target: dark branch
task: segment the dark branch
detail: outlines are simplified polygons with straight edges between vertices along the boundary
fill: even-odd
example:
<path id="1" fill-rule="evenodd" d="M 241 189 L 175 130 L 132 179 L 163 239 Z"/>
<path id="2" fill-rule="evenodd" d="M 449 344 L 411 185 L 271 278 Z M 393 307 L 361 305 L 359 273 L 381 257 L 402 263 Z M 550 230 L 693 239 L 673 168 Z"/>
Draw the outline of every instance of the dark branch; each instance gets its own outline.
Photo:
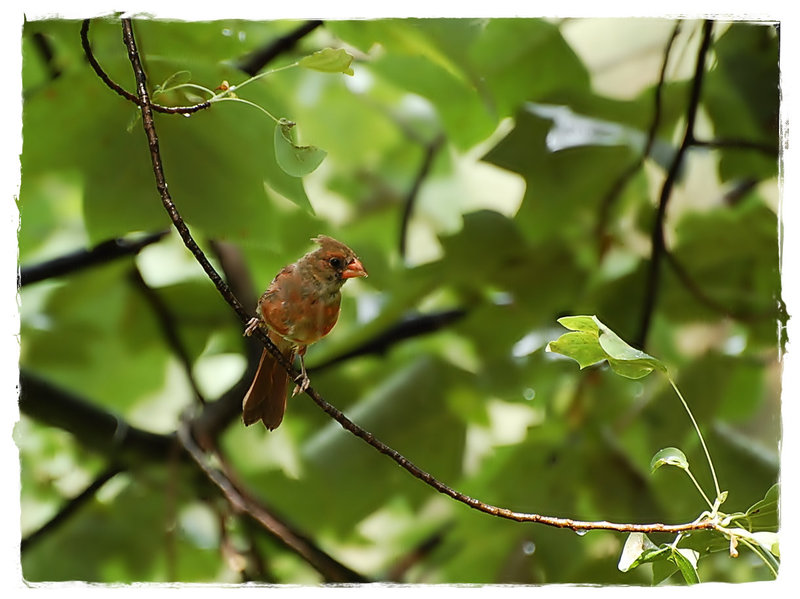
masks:
<path id="1" fill-rule="evenodd" d="M 732 149 L 757 151 L 771 157 L 777 157 L 779 153 L 778 147 L 770 144 L 743 139 L 718 139 L 704 140 L 694 139 L 692 144 L 696 147 L 703 147 L 715 149 Z"/>
<path id="2" fill-rule="evenodd" d="M 246 311 L 214 268 L 194 239 L 173 201 L 166 182 L 153 115 L 153 109 L 147 89 L 146 79 L 134 38 L 131 19 L 122 19 L 123 37 L 136 80 L 144 130 L 147 138 L 156 185 L 163 205 L 185 245 L 198 262 L 224 299 L 238 314 L 243 324 L 250 320 L 251 314 Z M 286 360 L 262 330 L 258 329 L 253 334 L 261 339 L 281 364 L 287 365 Z"/>
<path id="3" fill-rule="evenodd" d="M 673 159 L 661 189 L 657 211 L 651 239 L 651 257 L 647 275 L 642 315 L 638 334 L 634 343 L 641 348 L 645 346 L 659 291 L 661 263 L 665 250 L 664 224 L 668 205 L 672 191 L 682 166 L 684 156 L 691 145 L 695 142 L 694 133 L 694 126 L 699 106 L 707 55 L 711 41 L 714 21 L 706 20 L 703 25 L 703 33 L 700 46 L 698 50 L 693 79 L 686 111 L 686 121 L 684 137 Z"/>
<path id="4" fill-rule="evenodd" d="M 191 424 L 187 421 L 179 427 L 178 436 L 183 446 L 196 463 L 219 489 L 231 505 L 233 509 L 248 516 L 256 521 L 276 539 L 288 548 L 300 556 L 322 574 L 326 582 L 368 582 L 365 578 L 342 564 L 323 551 L 302 534 L 239 489 L 229 476 L 207 464 L 205 455 L 193 439 L 189 428 Z M 220 462 L 224 464 L 224 460 L 218 455 Z"/>
<path id="5" fill-rule="evenodd" d="M 408 554 L 400 558 L 391 568 L 386 579 L 393 581 L 402 581 L 408 571 L 416 565 L 423 561 L 441 545 L 445 538 L 446 534 L 452 526 L 448 524 L 424 539 Z"/>
<path id="6" fill-rule="evenodd" d="M 108 87 L 127 100 L 141 106 L 139 97 L 129 92 L 113 81 L 103 69 L 94 56 L 89 41 L 88 34 L 90 23 L 90 19 L 85 19 L 82 24 L 81 31 L 81 41 L 83 49 L 88 61 L 98 76 Z M 210 101 L 206 101 L 193 106 L 179 107 L 169 107 L 151 103 L 152 109 L 159 112 L 169 114 L 190 114 L 211 107 Z"/>
<path id="7" fill-rule="evenodd" d="M 172 352 L 176 355 L 184 370 L 186 377 L 198 403 L 202 405 L 206 403 L 205 399 L 196 382 L 192 372 L 192 364 L 188 352 L 181 339 L 175 323 L 176 319 L 157 292 L 144 281 L 138 268 L 133 267 L 128 275 L 134 286 L 148 303 L 159 324 L 165 340 Z"/>
<path id="8" fill-rule="evenodd" d="M 116 464 L 112 464 L 99 474 L 91 484 L 78 495 L 67 502 L 54 516 L 38 529 L 31 533 L 21 540 L 20 551 L 24 552 L 39 541 L 55 530 L 92 498 L 103 485 L 123 470 L 122 467 Z"/>
<path id="9" fill-rule="evenodd" d="M 137 239 L 115 239 L 103 242 L 90 249 L 79 250 L 48 261 L 21 268 L 20 273 L 20 286 L 24 286 L 52 278 L 66 275 L 87 268 L 103 264 L 119 258 L 134 255 L 145 247 L 161 240 L 169 232 L 165 230 L 157 233 L 152 233 Z"/>
<path id="10" fill-rule="evenodd" d="M 737 321 L 748 322 L 760 319 L 773 318 L 778 314 L 773 310 L 764 311 L 759 313 L 743 310 L 738 310 L 727 307 L 707 294 L 691 276 L 682 263 L 676 258 L 672 252 L 665 250 L 664 255 L 667 262 L 686 289 L 699 302 L 714 311 L 722 314 Z"/>
<path id="11" fill-rule="evenodd" d="M 41 32 L 35 32 L 32 37 L 33 44 L 41 56 L 50 80 L 56 80 L 63 74 L 56 59 L 50 39 Z"/>
<path id="12" fill-rule="evenodd" d="M 174 435 L 166 435 L 149 432 L 130 425 L 122 418 L 44 380 L 23 370 L 20 375 L 20 410 L 27 415 L 46 424 L 60 428 L 73 434 L 81 444 L 108 457 L 124 463 L 131 461 L 162 461 L 166 459 L 174 442 Z"/>
<path id="13" fill-rule="evenodd" d="M 379 355 L 383 354 L 394 345 L 404 340 L 432 333 L 448 326 L 462 319 L 467 314 L 467 310 L 458 308 L 436 313 L 410 316 L 398 322 L 351 350 L 335 357 L 310 369 L 310 371 L 316 372 L 353 358 L 368 355 Z"/>
<path id="14" fill-rule="evenodd" d="M 681 21 L 677 21 L 665 48 L 657 85 L 655 89 L 653 114 L 644 148 L 639 158 L 628 167 L 614 182 L 600 202 L 600 210 L 596 232 L 599 252 L 602 257 L 607 245 L 606 233 L 612 205 L 621 194 L 630 180 L 642 167 L 652 149 L 661 119 L 663 89 L 666 79 L 666 73 L 672 48 L 681 28 Z"/>
<path id="15" fill-rule="evenodd" d="M 444 141 L 444 137 L 440 133 L 437 137 L 427 144 L 423 161 L 418 171 L 410 189 L 406 195 L 402 217 L 400 231 L 400 237 L 399 250 L 401 257 L 406 258 L 407 232 L 414 206 L 422 184 L 429 172 L 436 154 Z"/>
<path id="16" fill-rule="evenodd" d="M 254 76 L 279 55 L 290 50 L 304 37 L 323 24 L 322 20 L 310 20 L 305 22 L 289 33 L 274 40 L 265 46 L 254 51 L 241 59 L 237 66 L 241 70 L 251 76 Z"/>

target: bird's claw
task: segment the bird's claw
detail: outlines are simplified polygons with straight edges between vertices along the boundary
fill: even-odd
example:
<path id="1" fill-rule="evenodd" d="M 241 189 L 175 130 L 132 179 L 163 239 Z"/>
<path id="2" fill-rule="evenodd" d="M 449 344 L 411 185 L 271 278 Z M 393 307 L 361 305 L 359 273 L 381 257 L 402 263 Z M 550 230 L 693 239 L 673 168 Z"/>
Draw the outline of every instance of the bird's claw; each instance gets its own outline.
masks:
<path id="1" fill-rule="evenodd" d="M 258 318 L 254 317 L 249 320 L 249 321 L 244 331 L 243 336 L 249 336 L 258 328 L 260 321 Z"/>
<path id="2" fill-rule="evenodd" d="M 310 384 L 310 380 L 307 374 L 303 373 L 294 379 L 297 384 L 296 385 L 292 393 L 292 398 L 296 395 L 305 391 L 309 388 Z"/>

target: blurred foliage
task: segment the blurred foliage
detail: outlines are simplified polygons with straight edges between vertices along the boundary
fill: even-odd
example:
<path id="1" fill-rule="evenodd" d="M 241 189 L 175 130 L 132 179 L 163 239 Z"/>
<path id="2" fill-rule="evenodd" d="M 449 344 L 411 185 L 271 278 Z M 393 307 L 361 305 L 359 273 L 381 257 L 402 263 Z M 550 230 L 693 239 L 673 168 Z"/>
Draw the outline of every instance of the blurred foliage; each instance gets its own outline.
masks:
<path id="1" fill-rule="evenodd" d="M 406 318 L 459 308 L 465 315 L 436 333 L 402 339 L 381 352 L 346 360 L 313 373 L 314 388 L 361 425 L 445 483 L 493 505 L 555 516 L 627 522 L 686 522 L 705 508 L 694 486 L 674 468 L 650 473 L 650 459 L 662 447 L 679 446 L 693 465 L 704 461 L 690 422 L 663 379 L 622 380 L 605 367 L 579 368 L 543 348 L 562 332 L 555 319 L 565 314 L 595 314 L 628 341 L 639 332 L 658 190 L 682 132 L 700 23 L 684 22 L 667 71 L 654 155 L 607 201 L 621 174 L 638 160 L 652 119 L 659 68 L 635 70 L 630 88 L 616 96 L 596 91 L 604 75 L 570 44 L 581 22 L 526 19 L 328 21 L 268 66 L 278 68 L 327 47 L 345 48 L 355 57 L 352 76 L 292 68 L 265 76 L 242 89 L 239 96 L 297 124 L 298 141 L 328 152 L 319 169 L 303 179 L 286 175 L 276 163 L 272 121 L 250 106 L 225 101 L 189 117 L 157 114 L 156 121 L 169 189 L 190 229 L 208 253 L 210 240 L 234 242 L 242 252 L 258 294 L 280 267 L 305 253 L 314 234 L 329 233 L 356 249 L 371 277 L 345 286 L 342 316 L 333 334 L 309 350 L 308 367 L 321 366 Z M 769 24 L 716 23 L 701 100 L 697 139 L 728 143 L 690 148 L 665 221 L 667 245 L 681 273 L 666 262 L 646 350 L 668 364 L 707 438 L 730 509 L 745 512 L 778 480 L 781 357 L 785 323 L 778 266 L 778 44 L 776 28 Z M 624 574 L 616 567 L 626 538 L 609 532 L 572 532 L 493 518 L 441 496 L 339 427 L 302 396 L 291 400 L 284 424 L 274 433 L 232 422 L 220 441 L 240 481 L 332 555 L 367 578 L 430 583 L 651 583 L 646 566 Z M 169 310 L 202 392 L 214 401 L 241 377 L 246 363 L 240 325 L 174 235 L 130 258 L 21 289 L 21 366 L 146 430 L 170 433 L 194 395 L 148 302 L 129 276 L 135 266 Z M 138 108 L 107 89 L 84 60 L 77 21 L 27 21 L 22 34 L 24 108 L 19 247 L 22 268 L 112 238 L 169 226 L 155 188 Z M 27 580 L 148 581 L 242 581 L 229 547 L 262 562 L 254 578 L 283 583 L 317 583 L 320 575 L 284 547 L 252 531 L 192 478 L 173 476 L 174 463 L 148 463 L 118 474 L 63 524 L 22 552 L 23 574 Z M 140 20 L 134 26 L 151 88 L 176 75 L 210 89 L 249 78 L 236 67 L 242 57 L 296 28 L 298 22 L 179 22 Z M 14 433 L 22 456 L 22 536 L 38 529 L 103 468 L 107 457 L 89 453 L 70 435 L 24 416 Z M 95 55 L 112 78 L 131 91 L 135 87 L 117 21 L 94 21 L 90 36 Z M 717 553 L 698 563 L 700 581 L 768 580 L 770 572 L 743 547 L 739 559 Z M 674 22 L 657 22 L 662 37 L 645 47 L 625 43 L 609 20 L 590 44 L 620 48 L 619 65 L 649 52 L 659 65 Z M 402 214 L 430 144 L 444 136 L 417 194 L 407 231 L 401 231 Z M 157 96 L 162 105 L 191 105 L 202 96 L 186 87 Z M 653 571 L 657 581 L 679 582 L 669 571 Z"/>

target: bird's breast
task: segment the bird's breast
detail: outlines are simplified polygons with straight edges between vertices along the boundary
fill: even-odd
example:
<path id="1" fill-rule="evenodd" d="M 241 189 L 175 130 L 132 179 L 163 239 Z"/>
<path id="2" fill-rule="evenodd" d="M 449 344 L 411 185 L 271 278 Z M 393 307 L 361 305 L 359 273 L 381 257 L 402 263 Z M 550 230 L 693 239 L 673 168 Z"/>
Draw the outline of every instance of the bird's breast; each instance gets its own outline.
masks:
<path id="1" fill-rule="evenodd" d="M 304 293 L 300 287 L 289 286 L 281 293 L 272 294 L 263 298 L 260 307 L 264 320 L 269 327 L 284 338 L 297 345 L 303 346 L 312 344 L 328 334 L 337 322 L 341 297 L 339 293 L 324 295 L 317 293 Z"/>

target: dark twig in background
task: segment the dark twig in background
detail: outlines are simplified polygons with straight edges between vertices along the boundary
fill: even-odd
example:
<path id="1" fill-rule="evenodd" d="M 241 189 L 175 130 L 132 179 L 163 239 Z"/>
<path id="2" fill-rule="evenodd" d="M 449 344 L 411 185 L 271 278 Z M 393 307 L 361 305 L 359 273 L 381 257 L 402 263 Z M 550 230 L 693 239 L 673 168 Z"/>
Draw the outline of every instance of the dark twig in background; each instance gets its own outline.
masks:
<path id="1" fill-rule="evenodd" d="M 45 65 L 50 79 L 54 80 L 58 78 L 63 74 L 55 58 L 55 54 L 51 43 L 47 36 L 37 31 L 32 37 L 35 47 L 41 56 Z"/>
<path id="2" fill-rule="evenodd" d="M 715 149 L 729 149 L 750 150 L 759 152 L 775 159 L 779 155 L 778 147 L 770 144 L 743 139 L 718 139 L 704 140 L 694 139 L 692 144 L 696 147 L 705 147 Z"/>
<path id="3" fill-rule="evenodd" d="M 440 330 L 457 322 L 467 315 L 467 309 L 457 308 L 428 314 L 410 315 L 365 341 L 356 347 L 309 369 L 310 372 L 317 372 L 353 358 L 368 355 L 383 355 L 396 344 L 404 340 L 426 335 Z"/>
<path id="4" fill-rule="evenodd" d="M 394 581 L 402 581 L 410 569 L 422 562 L 441 545 L 445 538 L 446 534 L 450 529 L 451 525 L 447 525 L 422 540 L 419 544 L 414 547 L 412 551 L 398 559 L 388 572 L 387 579 Z"/>
<path id="5" fill-rule="evenodd" d="M 188 382 L 198 403 L 202 405 L 206 403 L 193 375 L 191 360 L 185 346 L 180 338 L 179 332 L 175 324 L 176 319 L 159 295 L 157 291 L 151 288 L 142 277 L 141 273 L 138 268 L 133 267 L 128 275 L 133 285 L 147 302 L 156 318 L 167 344 L 178 359 L 185 373 Z"/>
<path id="6" fill-rule="evenodd" d="M 111 464 L 104 470 L 79 494 L 70 500 L 48 521 L 35 531 L 29 534 L 21 540 L 20 549 L 23 553 L 37 542 L 56 529 L 75 513 L 85 504 L 93 498 L 99 489 L 103 486 L 112 478 L 124 469 L 118 464 Z"/>
<path id="7" fill-rule="evenodd" d="M 400 234 L 399 251 L 402 258 L 406 257 L 408 229 L 415 204 L 422 184 L 429 172 L 436 155 L 444 141 L 444 136 L 440 134 L 426 145 L 423 160 L 405 199 L 400 229 Z"/>
<path id="8" fill-rule="evenodd" d="M 685 267 L 675 256 L 670 250 L 664 250 L 664 257 L 675 274 L 684 286 L 687 291 L 700 303 L 713 310 L 735 320 L 742 321 L 751 321 L 763 318 L 773 318 L 777 316 L 775 310 L 766 310 L 759 313 L 750 311 L 733 309 L 724 305 L 712 297 L 702 289 L 698 283 L 693 279 Z"/>
<path id="9" fill-rule="evenodd" d="M 241 59 L 237 65 L 239 69 L 251 76 L 254 76 L 279 55 L 290 50 L 304 37 L 322 25 L 324 21 L 318 20 L 310 20 L 305 22 L 287 34 L 271 41 L 261 48 L 257 49 Z"/>
<path id="10" fill-rule="evenodd" d="M 683 159 L 688 149 L 694 142 L 694 126 L 697 115 L 704 76 L 706 60 L 711 41 L 713 29 L 713 21 L 707 20 L 703 22 L 701 43 L 699 47 L 687 105 L 684 137 L 674 157 L 662 186 L 651 240 L 651 254 L 643 302 L 643 309 L 638 333 L 633 344 L 641 348 L 645 347 L 651 321 L 658 297 L 662 259 L 665 251 L 664 225 L 669 201 L 683 163 Z"/>
<path id="11" fill-rule="evenodd" d="M 190 422 L 186 421 L 179 427 L 178 436 L 183 446 L 192 458 L 208 477 L 220 490 L 236 512 L 243 513 L 257 521 L 279 541 L 300 556 L 322 574 L 327 582 L 367 582 L 365 578 L 342 564 L 320 549 L 306 537 L 278 518 L 249 496 L 238 489 L 236 484 L 223 472 L 208 465 L 204 454 L 191 437 Z"/>
<path id="12" fill-rule="evenodd" d="M 174 436 L 149 432 L 130 425 L 122 418 L 74 394 L 23 370 L 20 375 L 20 411 L 41 422 L 70 432 L 85 447 L 124 464 L 139 461 L 161 462 L 168 458 L 170 447 L 175 443 Z"/>
<path id="13" fill-rule="evenodd" d="M 20 273 L 20 286 L 24 286 L 52 278 L 66 275 L 90 267 L 106 263 L 122 257 L 135 255 L 145 247 L 159 241 L 166 235 L 168 231 L 155 232 L 139 238 L 130 239 L 124 238 L 105 241 L 88 250 L 84 249 L 60 256 L 54 259 L 21 268 Z"/>
<path id="14" fill-rule="evenodd" d="M 653 114 L 645 144 L 640 156 L 614 181 L 605 196 L 601 199 L 596 230 L 596 237 L 598 241 L 598 250 L 601 257 L 606 251 L 608 242 L 606 231 L 613 203 L 617 200 L 630 180 L 642 167 L 649 156 L 656 137 L 661 118 L 663 89 L 666 79 L 666 72 L 674 43 L 681 29 L 682 21 L 677 21 L 665 48 L 658 80 L 654 93 L 654 103 Z"/>

